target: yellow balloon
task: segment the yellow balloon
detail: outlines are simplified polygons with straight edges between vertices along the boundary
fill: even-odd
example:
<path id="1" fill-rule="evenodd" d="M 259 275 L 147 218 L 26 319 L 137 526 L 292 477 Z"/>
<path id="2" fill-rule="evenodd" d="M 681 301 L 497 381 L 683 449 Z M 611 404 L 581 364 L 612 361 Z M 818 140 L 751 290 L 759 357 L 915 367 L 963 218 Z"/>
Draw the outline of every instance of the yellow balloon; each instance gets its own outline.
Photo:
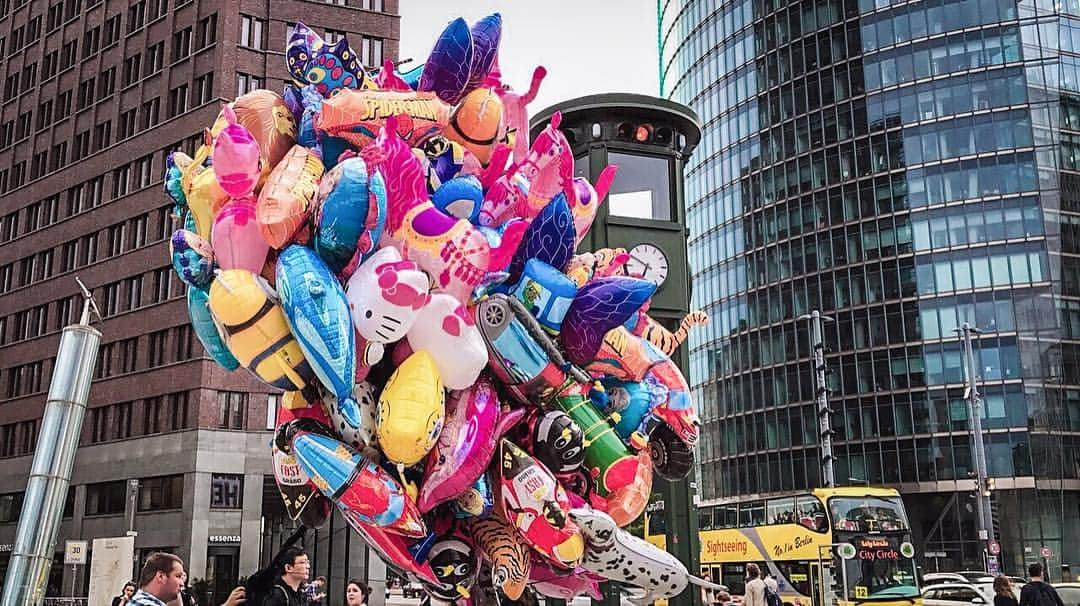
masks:
<path id="1" fill-rule="evenodd" d="M 409 356 L 391 376 L 381 394 L 378 407 L 377 440 L 387 458 L 396 463 L 408 466 L 418 463 L 433 447 L 442 429 L 445 414 L 443 385 L 433 358 L 426 351 L 418 351 Z"/>
<path id="2" fill-rule="evenodd" d="M 285 390 L 298 391 L 313 379 L 314 375 L 297 342 L 292 336 L 283 311 L 271 297 L 265 282 L 254 274 L 245 270 L 234 269 L 221 271 L 211 285 L 209 296 L 209 308 L 220 326 L 230 351 L 244 367 L 250 370 L 263 381 Z"/>

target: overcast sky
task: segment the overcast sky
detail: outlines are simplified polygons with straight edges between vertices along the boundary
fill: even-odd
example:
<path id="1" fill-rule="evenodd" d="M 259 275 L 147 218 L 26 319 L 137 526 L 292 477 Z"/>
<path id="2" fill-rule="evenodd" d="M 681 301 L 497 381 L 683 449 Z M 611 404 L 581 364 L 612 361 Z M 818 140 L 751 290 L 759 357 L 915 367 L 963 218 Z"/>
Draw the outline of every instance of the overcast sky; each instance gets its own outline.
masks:
<path id="1" fill-rule="evenodd" d="M 659 94 L 657 59 L 656 0 L 400 0 L 401 32 L 400 56 L 422 62 L 429 53 L 436 38 L 446 25 L 459 15 L 471 23 L 488 14 L 499 11 L 503 18 L 503 31 L 500 49 L 500 64 L 504 81 L 520 92 L 527 90 L 534 67 L 544 65 L 549 71 L 537 98 L 529 107 L 530 116 L 557 102 L 585 95 L 606 92 L 631 92 L 655 95 Z"/>

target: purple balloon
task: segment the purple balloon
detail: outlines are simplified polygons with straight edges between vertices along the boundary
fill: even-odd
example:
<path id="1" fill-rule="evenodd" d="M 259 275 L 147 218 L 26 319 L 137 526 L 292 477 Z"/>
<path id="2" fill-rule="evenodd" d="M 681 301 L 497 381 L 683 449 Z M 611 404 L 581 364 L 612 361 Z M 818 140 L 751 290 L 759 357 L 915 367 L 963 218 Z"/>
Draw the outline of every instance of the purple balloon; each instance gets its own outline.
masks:
<path id="1" fill-rule="evenodd" d="M 481 86 L 494 65 L 496 60 L 500 43 L 502 30 L 502 21 L 500 13 L 494 13 L 476 22 L 471 29 L 473 44 L 473 57 L 468 84 L 465 89 L 466 94 L 472 90 Z"/>
<path id="2" fill-rule="evenodd" d="M 641 279 L 624 277 L 609 277 L 593 280 L 580 289 L 570 306 L 563 321 L 560 339 L 568 361 L 583 367 L 593 361 L 606 333 L 622 324 L 652 296 L 657 287 L 655 283 Z"/>
<path id="3" fill-rule="evenodd" d="M 450 23 L 437 39 L 430 55 L 425 63 L 418 87 L 418 91 L 432 91 L 442 100 L 451 105 L 457 104 L 463 95 L 469 79 L 474 54 L 472 36 L 468 26 L 464 19 L 459 17 Z"/>

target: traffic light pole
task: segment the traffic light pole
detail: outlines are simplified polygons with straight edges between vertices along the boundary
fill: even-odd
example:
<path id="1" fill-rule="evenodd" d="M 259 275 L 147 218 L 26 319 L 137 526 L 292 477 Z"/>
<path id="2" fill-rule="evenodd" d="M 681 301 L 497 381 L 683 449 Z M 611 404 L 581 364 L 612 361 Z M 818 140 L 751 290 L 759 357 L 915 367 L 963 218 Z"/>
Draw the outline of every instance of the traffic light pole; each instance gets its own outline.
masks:
<path id="1" fill-rule="evenodd" d="M 985 554 L 988 541 L 995 540 L 991 534 L 992 530 L 990 490 L 982 427 L 983 405 L 977 386 L 977 370 L 974 355 L 971 335 L 980 331 L 966 322 L 954 331 L 959 333 L 962 340 L 965 363 L 966 396 L 973 438 L 976 488 L 976 497 L 979 539 L 983 542 L 984 570 L 988 563 Z"/>

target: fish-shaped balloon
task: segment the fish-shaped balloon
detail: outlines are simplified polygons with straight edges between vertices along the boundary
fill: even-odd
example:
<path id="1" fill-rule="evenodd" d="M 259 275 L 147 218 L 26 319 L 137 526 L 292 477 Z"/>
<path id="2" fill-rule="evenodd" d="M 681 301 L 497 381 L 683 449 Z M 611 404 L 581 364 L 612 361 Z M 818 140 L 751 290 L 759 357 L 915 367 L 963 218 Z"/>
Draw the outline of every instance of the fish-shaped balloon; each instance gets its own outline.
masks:
<path id="1" fill-rule="evenodd" d="M 355 429 L 362 425 L 359 407 L 352 393 L 355 380 L 355 338 L 351 323 L 348 303 L 341 285 L 315 252 L 303 246 L 291 245 L 283 251 L 277 261 L 277 288 L 291 329 L 313 370 L 322 383 L 336 396 L 344 419 Z"/>
<path id="2" fill-rule="evenodd" d="M 398 482 L 386 471 L 362 455 L 353 451 L 343 443 L 327 436 L 303 431 L 295 431 L 290 446 L 298 461 L 313 483 L 342 510 L 356 515 L 359 520 L 405 536 L 420 537 L 426 535 L 426 528 L 415 505 Z"/>
<path id="3" fill-rule="evenodd" d="M 382 233 L 386 217 L 386 189 L 382 174 L 377 171 L 369 175 L 365 161 L 357 156 L 340 162 L 323 176 L 314 203 L 314 218 L 315 230 L 313 244 L 315 250 L 335 275 L 341 273 L 350 263 L 355 255 L 359 255 L 359 261 L 372 254 Z"/>
<path id="4" fill-rule="evenodd" d="M 593 361 L 607 332 L 621 325 L 653 295 L 657 287 L 655 283 L 641 279 L 621 277 L 597 278 L 581 288 L 571 303 L 563 320 L 560 339 L 569 361 L 582 367 Z"/>
<path id="5" fill-rule="evenodd" d="M 218 329 L 209 308 L 209 296 L 206 290 L 194 287 L 188 287 L 187 296 L 187 301 L 189 316 L 196 335 L 211 358 L 225 369 L 231 371 L 239 367 L 240 363 L 229 350 Z"/>
<path id="6" fill-rule="evenodd" d="M 419 491 L 418 506 L 422 512 L 430 512 L 437 504 L 457 498 L 479 479 L 487 468 L 494 453 L 496 441 L 492 436 L 498 436 L 524 415 L 524 409 L 518 409 L 503 414 L 494 384 L 485 377 L 481 377 L 472 387 L 452 393 L 447 404 L 446 422 L 435 445 L 428 456 L 424 479 Z"/>

